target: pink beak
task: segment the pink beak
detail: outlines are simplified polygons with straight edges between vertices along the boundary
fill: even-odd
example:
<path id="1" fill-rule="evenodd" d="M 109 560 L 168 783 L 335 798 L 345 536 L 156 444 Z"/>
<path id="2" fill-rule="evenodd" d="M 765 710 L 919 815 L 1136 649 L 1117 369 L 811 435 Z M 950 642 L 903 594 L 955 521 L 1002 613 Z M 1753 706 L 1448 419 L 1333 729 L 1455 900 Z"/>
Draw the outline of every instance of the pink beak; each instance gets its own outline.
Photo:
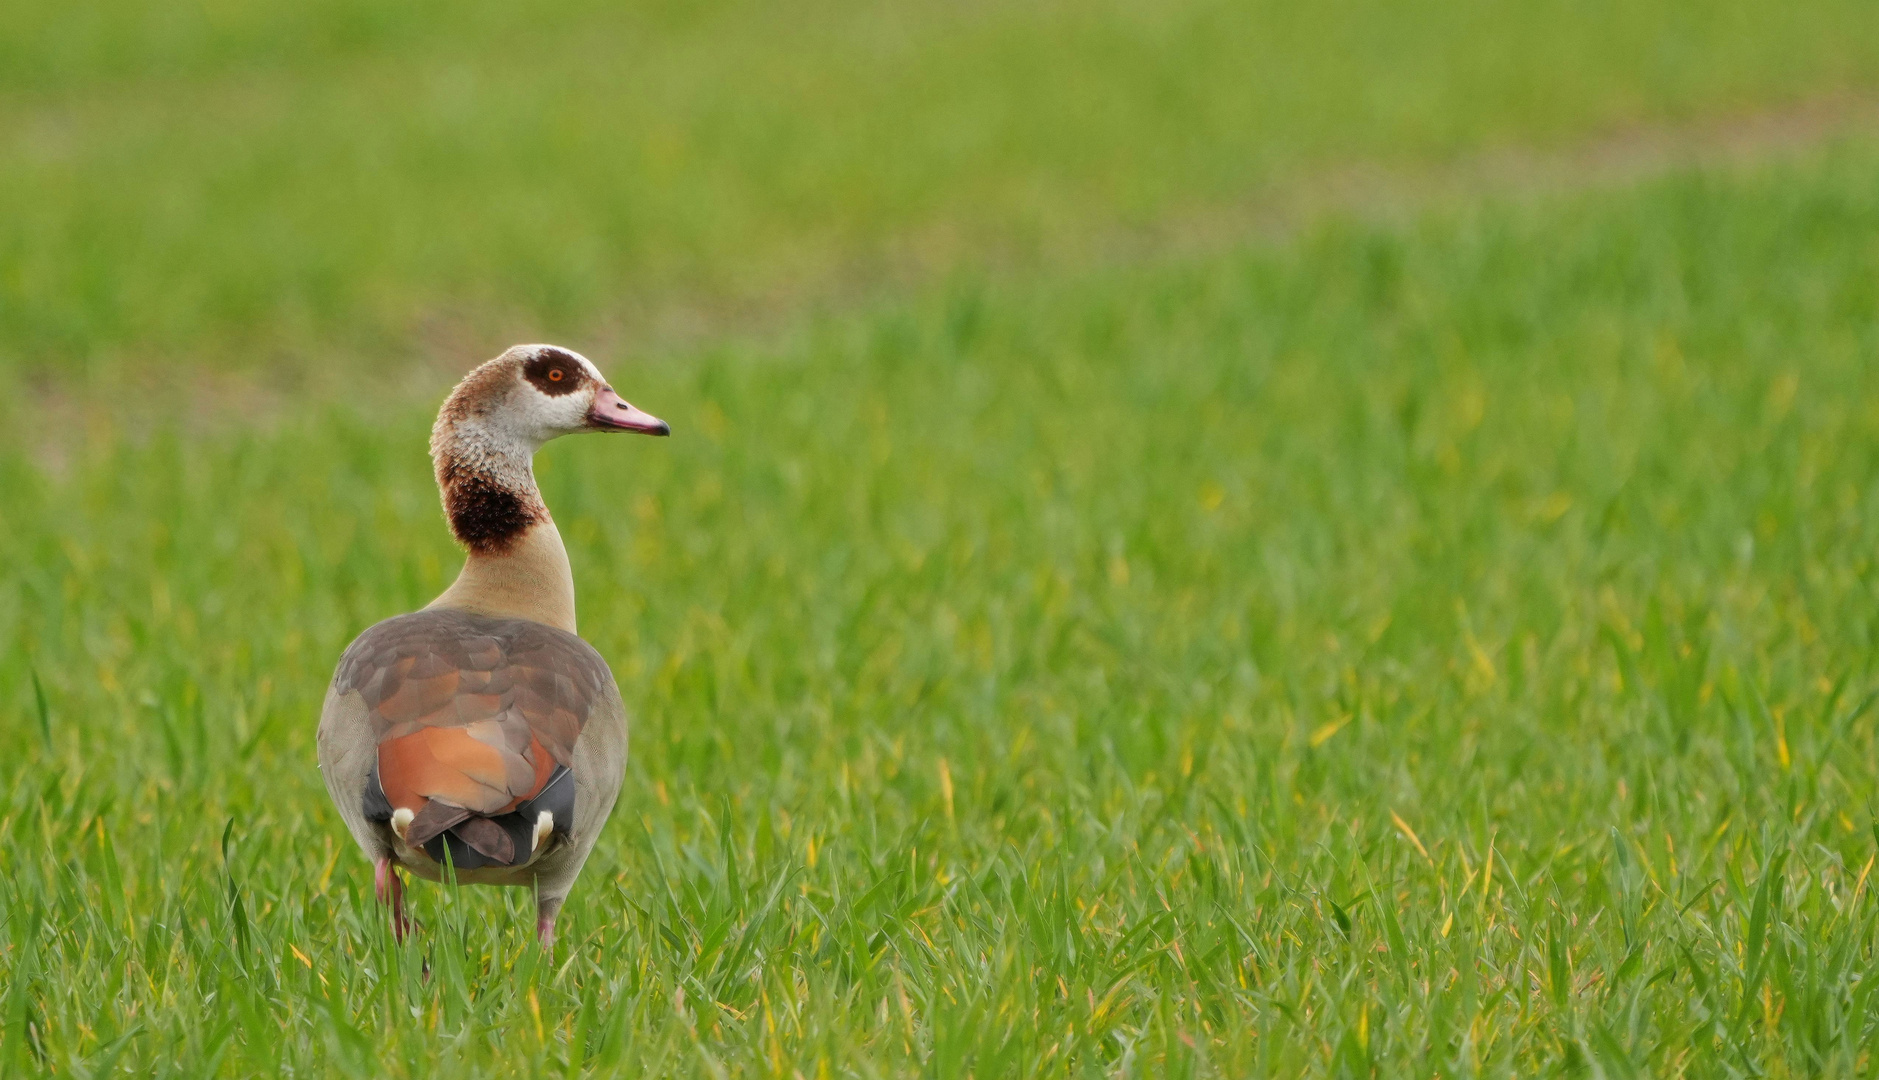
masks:
<path id="1" fill-rule="evenodd" d="M 598 391 L 588 417 L 590 427 L 602 430 L 619 430 L 658 436 L 669 436 L 670 428 L 667 423 L 633 406 L 622 399 L 612 387 L 606 385 Z"/>

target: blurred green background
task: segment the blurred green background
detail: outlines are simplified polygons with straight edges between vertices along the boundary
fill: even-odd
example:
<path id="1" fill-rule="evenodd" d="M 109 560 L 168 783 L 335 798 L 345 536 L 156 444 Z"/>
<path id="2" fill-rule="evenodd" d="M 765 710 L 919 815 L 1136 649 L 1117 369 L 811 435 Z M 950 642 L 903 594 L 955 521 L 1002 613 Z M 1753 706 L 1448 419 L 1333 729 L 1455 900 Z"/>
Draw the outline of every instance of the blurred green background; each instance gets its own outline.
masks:
<path id="1" fill-rule="evenodd" d="M 456 366 L 506 338 L 598 338 L 626 347 L 670 331 L 711 339 L 753 311 L 775 319 L 986 266 L 1059 266 L 1124 233 L 1255 201 L 1274 184 L 1311 183 L 1337 167 L 1440 160 L 1488 146 L 1554 147 L 1638 126 L 1677 124 L 1858 95 L 1879 78 L 1879 44 L 1864 0 L 1775 5 L 1732 0 L 1280 3 L 1160 2 L 881 3 L 385 4 L 332 0 L 284 5 L 241 2 L 16 4 L 0 14 L 0 193 L 0 359 L 29 373 L 209 366 L 257 370 L 360 365 L 431 349 Z"/>
<path id="2" fill-rule="evenodd" d="M 92 1076 L 911 1076 L 1868 1075 L 1879 1034 L 1879 735 L 1879 15 L 1869 2 L 933 3 L 366 4 L 306 2 L 0 6 L 0 1074 Z M 557 442 L 537 466 L 576 569 L 582 631 L 613 664 L 635 724 L 626 790 L 546 958 L 533 949 L 526 896 L 414 885 L 417 939 L 397 946 L 313 767 L 313 726 L 336 656 L 364 626 L 428 602 L 456 571 L 424 448 L 435 406 L 463 370 L 520 340 L 576 347 L 676 436 Z"/>

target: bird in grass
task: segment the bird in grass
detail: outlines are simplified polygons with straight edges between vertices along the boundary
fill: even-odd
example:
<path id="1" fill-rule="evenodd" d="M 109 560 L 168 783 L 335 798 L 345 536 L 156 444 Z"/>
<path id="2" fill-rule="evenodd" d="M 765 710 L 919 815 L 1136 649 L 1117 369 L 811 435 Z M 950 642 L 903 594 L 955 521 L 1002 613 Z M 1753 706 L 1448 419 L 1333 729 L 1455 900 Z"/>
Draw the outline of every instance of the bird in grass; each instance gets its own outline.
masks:
<path id="1" fill-rule="evenodd" d="M 532 455 L 551 438 L 585 431 L 669 435 L 669 425 L 624 401 L 585 357 L 557 346 L 523 344 L 476 368 L 450 393 L 434 425 L 430 449 L 450 529 L 468 556 L 455 582 L 423 610 L 385 620 L 364 631 L 343 653 L 323 706 L 317 741 L 323 779 L 349 830 L 374 865 L 376 891 L 401 942 L 411 927 L 403 906 L 401 868 L 427 880 L 532 887 L 537 900 L 537 938 L 551 949 L 557 916 L 619 795 L 627 746 L 626 713 L 615 681 L 603 657 L 577 635 L 572 574 L 563 543 L 533 478 Z"/>

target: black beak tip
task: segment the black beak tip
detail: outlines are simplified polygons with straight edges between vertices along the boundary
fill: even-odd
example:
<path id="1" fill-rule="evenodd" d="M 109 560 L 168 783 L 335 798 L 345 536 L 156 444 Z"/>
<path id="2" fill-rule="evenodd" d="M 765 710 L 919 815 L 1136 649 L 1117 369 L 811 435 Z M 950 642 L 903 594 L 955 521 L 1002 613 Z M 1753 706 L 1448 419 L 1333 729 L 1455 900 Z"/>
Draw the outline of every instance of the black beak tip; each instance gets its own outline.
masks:
<path id="1" fill-rule="evenodd" d="M 647 433 L 657 437 L 665 437 L 670 436 L 671 432 L 670 425 L 662 420 L 656 427 L 652 429 Z"/>

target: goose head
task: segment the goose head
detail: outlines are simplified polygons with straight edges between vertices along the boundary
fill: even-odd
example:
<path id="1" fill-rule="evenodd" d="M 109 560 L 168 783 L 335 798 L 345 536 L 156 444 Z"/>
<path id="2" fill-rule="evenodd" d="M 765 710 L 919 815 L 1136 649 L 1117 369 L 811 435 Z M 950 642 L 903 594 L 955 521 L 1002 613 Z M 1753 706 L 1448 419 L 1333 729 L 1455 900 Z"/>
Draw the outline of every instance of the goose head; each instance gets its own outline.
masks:
<path id="1" fill-rule="evenodd" d="M 613 431 L 669 436 L 669 425 L 624 401 L 589 359 L 571 350 L 551 345 L 517 345 L 472 371 L 451 394 L 439 416 L 438 429 L 452 428 L 461 437 L 481 436 L 491 442 L 528 447 L 530 453 L 554 437 L 582 432 Z"/>
<path id="2" fill-rule="evenodd" d="M 530 525 L 547 518 L 534 483 L 531 458 L 546 442 L 564 435 L 588 432 L 628 432 L 659 436 L 670 435 L 668 424 L 625 401 L 585 356 L 552 344 L 517 345 L 471 371 L 446 399 L 433 429 L 430 448 L 447 511 L 458 539 L 473 551 L 501 550 Z"/>

